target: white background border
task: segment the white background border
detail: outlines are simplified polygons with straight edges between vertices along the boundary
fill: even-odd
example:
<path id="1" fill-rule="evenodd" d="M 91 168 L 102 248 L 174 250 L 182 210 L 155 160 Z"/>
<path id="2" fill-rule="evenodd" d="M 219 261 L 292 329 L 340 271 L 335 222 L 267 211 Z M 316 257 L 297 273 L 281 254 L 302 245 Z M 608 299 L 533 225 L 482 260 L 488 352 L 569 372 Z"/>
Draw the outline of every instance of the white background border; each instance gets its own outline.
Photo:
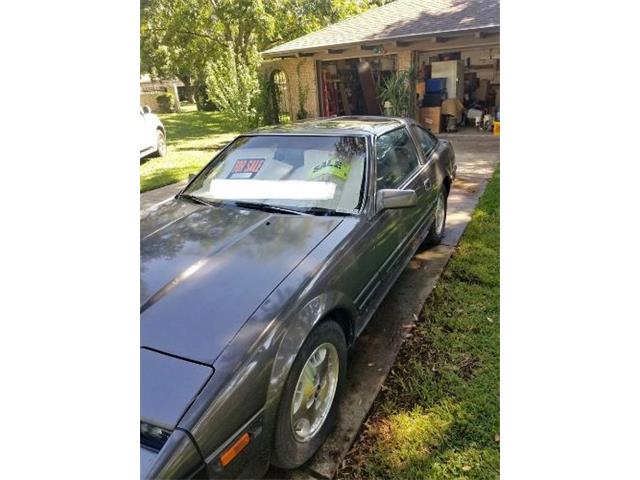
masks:
<path id="1" fill-rule="evenodd" d="M 135 478 L 138 474 L 139 366 L 139 167 L 137 150 L 138 54 L 138 2 L 4 2 L 0 22 L 2 61 L 0 116 L 2 191 L 0 358 L 2 367 L 3 477 L 45 476 L 49 478 Z M 502 478 L 619 478 L 637 475 L 639 413 L 638 376 L 638 224 L 639 144 L 637 105 L 637 12 L 632 2 L 505 1 L 501 13 L 501 124 L 502 264 L 501 419 Z"/>

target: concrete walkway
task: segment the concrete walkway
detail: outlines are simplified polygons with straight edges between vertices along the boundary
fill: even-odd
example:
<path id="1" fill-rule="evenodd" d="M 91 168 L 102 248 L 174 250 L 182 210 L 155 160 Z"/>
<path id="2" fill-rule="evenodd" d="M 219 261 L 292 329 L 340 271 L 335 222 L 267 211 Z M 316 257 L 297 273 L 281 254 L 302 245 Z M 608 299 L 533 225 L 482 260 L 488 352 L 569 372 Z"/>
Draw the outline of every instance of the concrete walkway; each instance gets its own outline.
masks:
<path id="1" fill-rule="evenodd" d="M 442 244 L 429 250 L 417 253 L 386 297 L 368 326 L 354 346 L 349 356 L 349 368 L 345 393 L 339 408 L 338 421 L 336 428 L 314 457 L 304 466 L 295 471 L 289 472 L 271 468 L 266 478 L 303 479 L 333 478 L 339 466 L 355 439 L 405 339 L 458 243 L 484 189 L 499 161 L 499 139 L 488 134 L 456 135 L 440 135 L 453 143 L 458 164 L 458 177 L 454 183 L 449 197 L 446 230 Z M 183 185 L 171 186 L 141 194 L 141 210 L 174 195 Z"/>

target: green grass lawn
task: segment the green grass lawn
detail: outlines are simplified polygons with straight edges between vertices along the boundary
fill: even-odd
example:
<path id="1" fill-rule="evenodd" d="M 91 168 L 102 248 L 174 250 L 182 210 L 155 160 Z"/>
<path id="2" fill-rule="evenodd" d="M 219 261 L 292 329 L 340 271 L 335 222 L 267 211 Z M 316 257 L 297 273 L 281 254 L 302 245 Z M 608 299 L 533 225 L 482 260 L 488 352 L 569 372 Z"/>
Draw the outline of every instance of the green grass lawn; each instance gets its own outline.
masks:
<path id="1" fill-rule="evenodd" d="M 195 106 L 186 106 L 182 112 L 158 115 L 165 126 L 167 133 L 168 154 L 161 158 L 147 158 L 141 160 L 140 173 L 140 188 L 142 192 L 173 183 L 186 179 L 191 172 L 196 172 L 212 158 L 215 153 L 223 147 L 240 132 L 234 122 L 221 112 L 202 112 L 195 110 Z"/>
<path id="2" fill-rule="evenodd" d="M 349 479 L 364 478 L 447 479 L 453 478 L 494 479 L 499 476 L 499 170 L 488 185 L 457 250 L 424 307 L 423 313 L 403 347 L 360 435 L 338 474 L 338 478 Z"/>

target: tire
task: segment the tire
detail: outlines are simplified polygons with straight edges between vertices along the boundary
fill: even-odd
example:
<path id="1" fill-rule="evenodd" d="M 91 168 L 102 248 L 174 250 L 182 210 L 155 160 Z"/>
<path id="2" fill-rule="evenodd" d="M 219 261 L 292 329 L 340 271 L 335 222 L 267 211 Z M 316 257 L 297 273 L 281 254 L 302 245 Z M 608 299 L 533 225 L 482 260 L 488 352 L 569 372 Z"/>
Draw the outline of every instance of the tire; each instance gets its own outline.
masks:
<path id="1" fill-rule="evenodd" d="M 166 137 L 163 131 L 157 128 L 156 151 L 150 156 L 157 157 L 163 157 L 166 155 L 167 151 L 166 141 Z"/>
<path id="2" fill-rule="evenodd" d="M 274 466 L 285 469 L 294 469 L 308 461 L 323 443 L 335 425 L 338 406 L 346 380 L 347 348 L 345 336 L 341 327 L 333 320 L 326 320 L 315 327 L 306 339 L 293 364 L 283 391 L 278 409 L 274 431 L 274 445 L 271 462 Z M 305 368 L 308 364 L 312 370 L 316 361 L 319 372 L 327 372 L 318 379 L 307 375 L 303 376 L 303 370 L 308 374 L 311 370 Z M 318 425 L 307 420 L 312 419 L 315 412 L 317 419 L 323 417 Z M 325 362 L 317 362 L 321 357 L 326 360 L 327 369 L 322 368 Z M 337 364 L 338 372 L 331 368 L 332 360 Z M 330 393 L 335 378 L 334 394 Z M 305 407 L 312 401 L 310 408 Z M 310 391 L 314 394 L 305 396 Z M 307 415 L 303 412 L 313 412 Z"/>
<path id="3" fill-rule="evenodd" d="M 424 247 L 428 248 L 440 244 L 444 235 L 447 212 L 447 200 L 448 198 L 446 189 L 443 184 L 440 190 L 436 202 L 436 209 L 434 213 L 434 221 L 433 221 L 428 234 L 423 244 Z"/>

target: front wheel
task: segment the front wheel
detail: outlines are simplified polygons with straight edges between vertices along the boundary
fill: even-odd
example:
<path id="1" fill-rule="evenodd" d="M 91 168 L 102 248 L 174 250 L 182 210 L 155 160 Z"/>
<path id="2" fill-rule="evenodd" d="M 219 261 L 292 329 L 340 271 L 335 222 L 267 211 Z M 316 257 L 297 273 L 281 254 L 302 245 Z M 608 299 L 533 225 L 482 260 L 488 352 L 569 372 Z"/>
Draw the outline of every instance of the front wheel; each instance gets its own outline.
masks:
<path id="1" fill-rule="evenodd" d="M 293 364 L 283 391 L 276 418 L 274 451 L 272 457 L 272 463 L 278 467 L 288 469 L 297 468 L 311 458 L 328 436 L 336 421 L 338 401 L 341 395 L 346 376 L 347 350 L 345 336 L 340 326 L 335 321 L 327 320 L 315 327 L 306 339 Z"/>
<path id="2" fill-rule="evenodd" d="M 424 247 L 431 247 L 440 244 L 444 235 L 444 230 L 446 221 L 447 209 L 447 197 L 445 188 L 443 186 L 438 193 L 434 214 L 434 219 L 424 243 Z"/>
<path id="3" fill-rule="evenodd" d="M 156 150 L 152 156 L 157 157 L 164 157 L 167 152 L 166 139 L 165 134 L 159 128 L 157 131 Z"/>

